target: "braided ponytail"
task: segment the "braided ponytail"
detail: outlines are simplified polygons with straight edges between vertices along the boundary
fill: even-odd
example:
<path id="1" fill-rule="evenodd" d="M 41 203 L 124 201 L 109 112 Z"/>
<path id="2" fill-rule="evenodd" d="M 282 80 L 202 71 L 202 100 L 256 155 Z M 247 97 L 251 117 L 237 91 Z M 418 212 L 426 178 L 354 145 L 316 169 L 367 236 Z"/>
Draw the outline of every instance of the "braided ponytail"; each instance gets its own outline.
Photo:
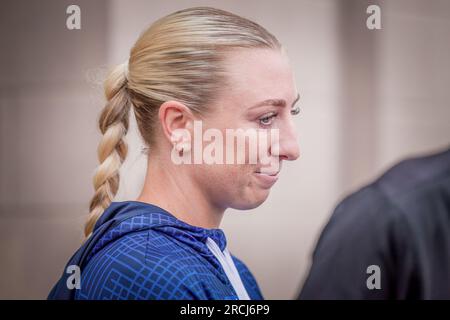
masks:
<path id="1" fill-rule="evenodd" d="M 106 208 L 110 205 L 117 192 L 119 185 L 119 169 L 127 154 L 127 146 L 124 138 L 128 130 L 129 122 L 129 112 L 131 105 L 130 98 L 127 89 L 127 62 L 116 67 L 110 74 L 105 82 L 105 94 L 107 102 L 101 113 L 99 120 L 99 126 L 100 130 L 103 135 L 98 147 L 98 157 L 100 164 L 97 169 L 93 179 L 95 193 L 90 202 L 89 210 L 90 212 L 86 222 L 84 232 L 86 237 L 90 235 L 98 219 Z"/>

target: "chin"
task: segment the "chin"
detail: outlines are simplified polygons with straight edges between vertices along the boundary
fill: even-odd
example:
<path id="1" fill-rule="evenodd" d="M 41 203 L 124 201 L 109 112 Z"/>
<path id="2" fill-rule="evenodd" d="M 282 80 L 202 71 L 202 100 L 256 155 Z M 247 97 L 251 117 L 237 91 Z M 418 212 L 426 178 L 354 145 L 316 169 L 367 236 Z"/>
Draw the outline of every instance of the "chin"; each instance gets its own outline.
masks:
<path id="1" fill-rule="evenodd" d="M 250 210 L 259 207 L 267 199 L 269 194 L 269 190 L 261 190 L 258 192 L 253 192 L 250 194 L 246 196 L 242 194 L 240 197 L 239 201 L 233 204 L 232 208 L 239 210 Z"/>

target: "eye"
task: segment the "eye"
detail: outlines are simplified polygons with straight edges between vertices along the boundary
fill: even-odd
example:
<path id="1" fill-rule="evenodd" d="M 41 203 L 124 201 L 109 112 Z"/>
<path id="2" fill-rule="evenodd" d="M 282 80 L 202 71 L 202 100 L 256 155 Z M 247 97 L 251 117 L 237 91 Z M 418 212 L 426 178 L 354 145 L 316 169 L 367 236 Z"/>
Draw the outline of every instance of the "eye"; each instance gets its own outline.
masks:
<path id="1" fill-rule="evenodd" d="M 260 118 L 259 119 L 259 123 L 264 126 L 268 126 L 272 123 L 273 119 L 278 115 L 276 113 L 272 113 Z"/>
<path id="2" fill-rule="evenodd" d="M 298 106 L 291 109 L 291 115 L 295 115 L 299 114 L 300 110 L 300 109 Z"/>

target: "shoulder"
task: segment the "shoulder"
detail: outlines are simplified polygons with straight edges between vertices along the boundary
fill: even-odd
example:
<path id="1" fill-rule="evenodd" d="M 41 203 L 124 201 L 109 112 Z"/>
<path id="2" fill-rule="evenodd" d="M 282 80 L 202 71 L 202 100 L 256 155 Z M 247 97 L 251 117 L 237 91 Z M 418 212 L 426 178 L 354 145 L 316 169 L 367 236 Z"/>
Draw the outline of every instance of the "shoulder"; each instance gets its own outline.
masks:
<path id="1" fill-rule="evenodd" d="M 403 215 L 388 204 L 383 195 L 378 192 L 377 188 L 372 185 L 364 188 L 344 199 L 336 208 L 321 234 L 314 250 L 312 265 L 301 292 L 300 299 L 376 299 L 389 294 L 390 290 L 385 282 L 388 277 L 382 277 L 382 290 L 367 290 L 366 284 L 368 268 L 373 265 L 381 267 L 383 273 L 389 273 L 394 267 L 389 264 L 391 252 L 396 244 L 392 237 L 400 234 L 394 228 L 404 228 L 404 224 L 394 222 Z"/>
<path id="2" fill-rule="evenodd" d="M 388 170 L 377 180 L 346 197 L 336 208 L 329 222 L 329 228 L 350 229 L 355 231 L 374 232 L 389 228 L 392 224 L 402 223 L 405 227 L 414 224 L 416 220 L 429 219 L 435 219 L 442 211 L 430 209 L 444 203 L 450 195 L 450 150 L 441 153 L 405 160 Z M 435 216 L 429 214 L 430 211 L 434 212 Z"/>
<path id="3" fill-rule="evenodd" d="M 443 232 L 448 229 L 448 224 L 442 223 L 448 215 L 450 209 L 448 203 L 450 196 L 450 150 L 438 154 L 405 160 L 396 165 L 387 171 L 377 180 L 346 197 L 336 208 L 324 230 L 332 236 L 339 236 L 341 240 L 349 239 L 351 242 L 361 235 L 366 239 L 370 240 L 379 239 L 383 236 L 394 234 L 396 240 L 407 240 L 404 238 L 414 238 L 414 234 L 419 233 L 426 235 L 433 230 L 439 230 Z M 425 226 L 434 226 L 426 229 Z"/>
<path id="4" fill-rule="evenodd" d="M 235 256 L 231 255 L 242 281 L 247 291 L 247 292 L 252 300 L 262 300 L 263 296 L 260 289 L 258 284 L 254 276 L 250 270 L 245 264 L 245 263 Z"/>
<path id="5" fill-rule="evenodd" d="M 437 254 L 433 248 L 437 245 L 444 245 L 447 238 L 450 189 L 449 180 L 450 169 L 449 152 L 437 155 L 407 160 L 400 163 L 389 170 L 377 180 L 353 193 L 340 202 L 320 235 L 313 256 L 313 265 L 305 285 L 307 293 L 314 291 L 314 286 L 319 286 L 323 292 L 322 297 L 328 290 L 331 297 L 338 291 L 341 297 L 351 297 L 361 293 L 368 294 L 365 280 L 367 267 L 373 265 L 380 266 L 386 276 L 382 278 L 382 283 L 391 277 L 397 277 L 397 282 L 401 282 L 400 277 L 407 277 L 417 271 L 422 260 L 421 256 L 424 250 L 429 254 Z M 389 283 L 383 283 L 381 294 L 391 294 Z M 440 239 L 441 243 L 437 244 L 435 239 Z M 371 292 L 370 296 L 377 296 Z"/>
<path id="6" fill-rule="evenodd" d="M 398 199 L 399 204 L 401 201 L 408 202 L 412 199 L 418 197 L 424 198 L 432 195 L 440 190 L 450 190 L 450 150 L 436 154 L 415 158 L 404 160 L 387 171 L 377 181 L 380 190 L 385 196 L 393 201 Z"/>
<path id="7" fill-rule="evenodd" d="M 180 247 L 159 232 L 152 230 L 147 230 L 128 234 L 109 244 L 93 256 L 82 272 L 81 288 L 77 293 L 77 299 L 137 299 L 141 300 L 192 299 L 198 299 L 202 298 L 195 289 L 197 284 L 196 276 L 192 272 L 185 254 L 180 254 Z"/>

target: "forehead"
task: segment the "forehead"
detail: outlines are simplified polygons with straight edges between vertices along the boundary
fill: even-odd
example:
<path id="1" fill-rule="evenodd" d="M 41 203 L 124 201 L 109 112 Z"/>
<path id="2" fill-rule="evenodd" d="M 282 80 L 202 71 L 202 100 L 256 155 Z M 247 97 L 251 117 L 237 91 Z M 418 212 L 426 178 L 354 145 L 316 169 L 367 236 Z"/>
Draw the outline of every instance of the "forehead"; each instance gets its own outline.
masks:
<path id="1" fill-rule="evenodd" d="M 295 86 L 294 76 L 287 57 L 285 53 L 279 50 L 271 49 L 240 49 L 227 54 L 225 61 L 228 83 L 227 89 L 229 98 L 236 98 L 243 99 L 249 103 L 256 103 L 262 100 L 272 98 L 280 98 L 289 100 L 295 98 L 297 92 Z"/>

